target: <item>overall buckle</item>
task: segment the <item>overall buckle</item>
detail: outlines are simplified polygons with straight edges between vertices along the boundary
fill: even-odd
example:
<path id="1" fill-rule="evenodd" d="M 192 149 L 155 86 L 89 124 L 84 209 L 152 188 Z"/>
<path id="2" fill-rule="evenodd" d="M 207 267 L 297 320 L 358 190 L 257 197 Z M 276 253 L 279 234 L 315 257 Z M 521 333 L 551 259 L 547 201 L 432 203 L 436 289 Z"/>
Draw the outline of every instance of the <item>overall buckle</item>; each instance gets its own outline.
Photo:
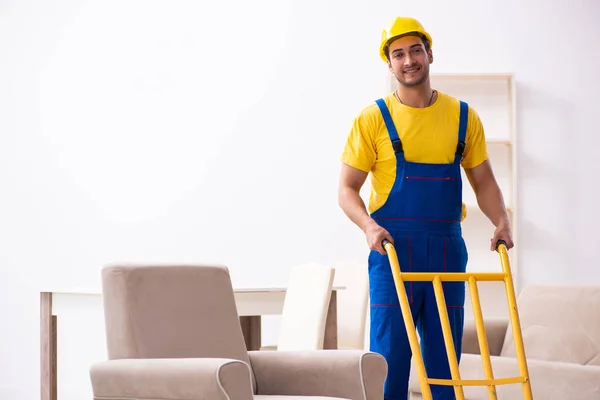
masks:
<path id="1" fill-rule="evenodd" d="M 403 148 L 402 144 L 400 140 L 393 140 L 392 143 L 393 148 L 396 154 L 397 153 L 401 153 L 403 152 Z"/>

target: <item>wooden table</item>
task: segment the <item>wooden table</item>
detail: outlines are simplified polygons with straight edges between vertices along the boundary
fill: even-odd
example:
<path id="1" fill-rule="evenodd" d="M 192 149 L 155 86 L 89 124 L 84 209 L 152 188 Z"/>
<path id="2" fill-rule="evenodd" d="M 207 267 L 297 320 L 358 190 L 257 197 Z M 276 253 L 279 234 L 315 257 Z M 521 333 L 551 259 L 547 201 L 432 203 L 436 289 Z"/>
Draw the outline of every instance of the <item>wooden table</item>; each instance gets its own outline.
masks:
<path id="1" fill-rule="evenodd" d="M 41 354 L 41 400 L 58 400 L 57 385 L 57 343 L 58 335 L 57 326 L 62 310 L 60 306 L 62 300 L 70 296 L 96 296 L 101 298 L 101 291 L 79 290 L 72 290 L 62 291 L 55 290 L 40 292 Z M 261 346 L 261 315 L 278 315 L 282 313 L 285 296 L 286 288 L 236 288 L 234 293 L 241 325 L 246 345 L 248 350 L 259 350 Z M 328 349 L 337 349 L 337 291 L 344 288 L 335 286 L 332 291 L 328 310 L 323 348 Z"/>

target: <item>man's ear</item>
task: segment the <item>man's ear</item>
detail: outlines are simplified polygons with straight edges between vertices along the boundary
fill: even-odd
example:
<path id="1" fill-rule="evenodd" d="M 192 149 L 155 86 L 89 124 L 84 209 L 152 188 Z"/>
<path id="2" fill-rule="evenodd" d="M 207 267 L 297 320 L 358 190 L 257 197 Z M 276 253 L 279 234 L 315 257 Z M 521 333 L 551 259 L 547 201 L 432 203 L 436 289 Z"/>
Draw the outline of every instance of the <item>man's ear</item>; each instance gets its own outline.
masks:
<path id="1" fill-rule="evenodd" d="M 431 48 L 429 51 L 429 63 L 432 64 L 433 62 L 433 54 Z"/>

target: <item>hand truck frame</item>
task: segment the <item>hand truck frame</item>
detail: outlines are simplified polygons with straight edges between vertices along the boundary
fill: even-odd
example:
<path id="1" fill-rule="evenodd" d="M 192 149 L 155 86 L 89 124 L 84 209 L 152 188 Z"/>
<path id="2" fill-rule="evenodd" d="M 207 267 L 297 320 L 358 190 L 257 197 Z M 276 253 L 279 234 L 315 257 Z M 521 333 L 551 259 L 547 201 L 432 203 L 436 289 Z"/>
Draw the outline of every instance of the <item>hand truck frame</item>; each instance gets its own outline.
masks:
<path id="1" fill-rule="evenodd" d="M 412 272 L 401 272 L 396 252 L 392 243 L 385 238 L 382 243 L 388 255 L 407 333 L 415 364 L 422 393 L 423 400 L 432 400 L 430 384 L 453 386 L 457 400 L 465 400 L 463 386 L 486 386 L 489 399 L 497 399 L 496 385 L 522 383 L 523 400 L 532 400 L 532 394 L 514 287 L 507 249 L 505 241 L 499 240 L 496 245 L 496 250 L 500 256 L 502 272 L 447 273 L 437 272 L 420 273 Z M 477 285 L 477 281 L 502 281 L 505 287 L 511 324 L 520 376 L 504 378 L 494 378 Z M 432 281 L 443 333 L 451 375 L 451 379 L 432 379 L 427 376 L 404 283 L 408 281 Z M 479 344 L 485 379 L 481 380 L 465 380 L 461 379 L 448 316 L 442 283 L 446 281 L 461 281 L 468 282 L 469 290 L 475 319 L 477 335 Z"/>

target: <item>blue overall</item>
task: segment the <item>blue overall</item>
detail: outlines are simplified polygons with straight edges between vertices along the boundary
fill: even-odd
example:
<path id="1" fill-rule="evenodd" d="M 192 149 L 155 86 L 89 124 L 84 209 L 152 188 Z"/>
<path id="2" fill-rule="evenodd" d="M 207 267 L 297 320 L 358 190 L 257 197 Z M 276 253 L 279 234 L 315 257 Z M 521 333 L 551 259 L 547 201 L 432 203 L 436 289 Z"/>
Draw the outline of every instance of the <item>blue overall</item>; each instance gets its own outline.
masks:
<path id="1" fill-rule="evenodd" d="M 430 164 L 405 161 L 403 147 L 387 107 L 383 100 L 379 99 L 377 103 L 380 109 L 396 155 L 396 178 L 386 203 L 371 214 L 372 218 L 392 235 L 400 267 L 402 272 L 465 272 L 468 256 L 461 229 L 462 197 L 462 184 L 460 164 L 465 145 L 468 107 L 464 102 L 460 102 L 460 117 L 454 162 L 447 164 Z M 370 349 L 384 356 L 388 363 L 388 374 L 384 389 L 384 400 L 406 400 L 408 396 L 408 384 L 412 352 L 410 348 L 388 257 L 373 250 L 369 255 L 370 307 L 371 316 L 370 335 Z M 428 378 L 451 379 L 438 310 L 431 282 L 405 282 L 406 291 L 416 328 L 419 335 L 424 362 Z M 464 314 L 465 282 L 443 282 L 444 292 L 456 353 L 460 360 Z M 430 385 L 434 400 L 455 399 L 452 386 Z"/>

